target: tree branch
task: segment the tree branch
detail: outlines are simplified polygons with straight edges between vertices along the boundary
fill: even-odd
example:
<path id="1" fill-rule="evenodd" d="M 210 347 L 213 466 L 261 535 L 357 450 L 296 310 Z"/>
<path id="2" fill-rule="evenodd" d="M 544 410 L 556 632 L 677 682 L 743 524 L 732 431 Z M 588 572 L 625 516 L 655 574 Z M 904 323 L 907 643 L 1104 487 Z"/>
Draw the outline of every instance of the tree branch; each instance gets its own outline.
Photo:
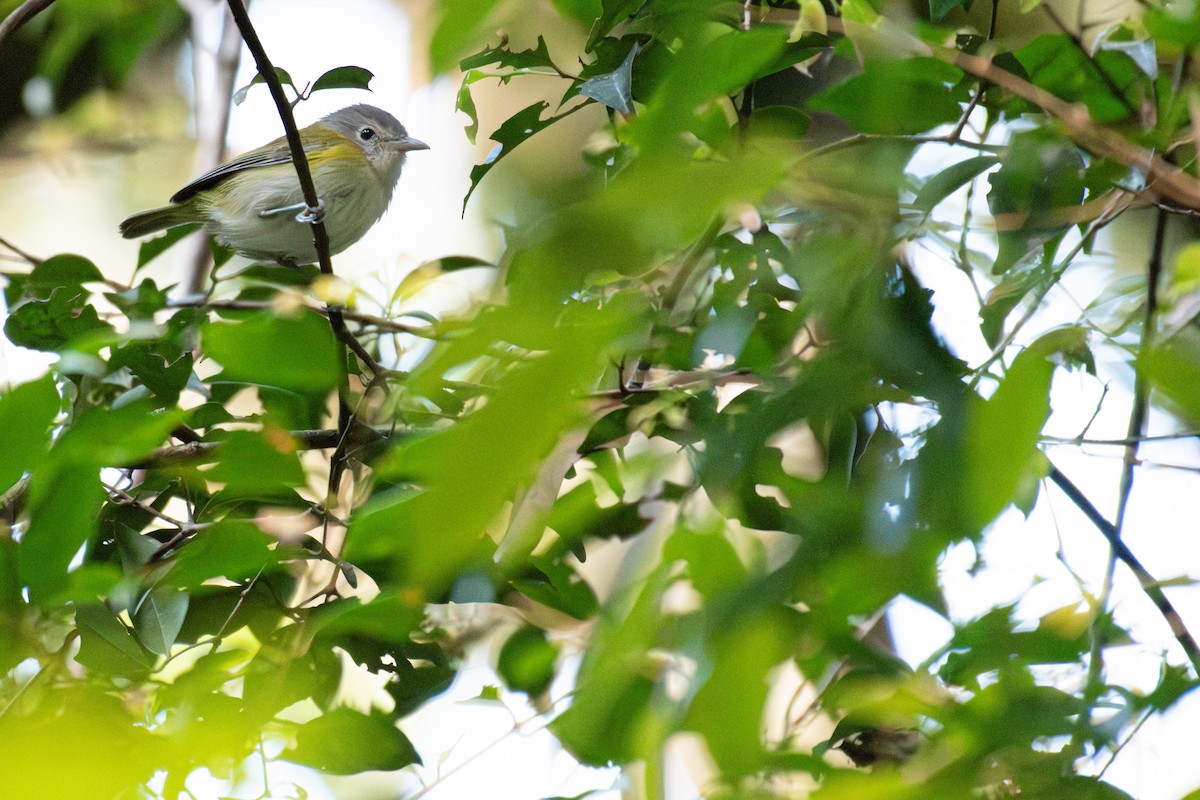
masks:
<path id="1" fill-rule="evenodd" d="M 27 0 L 19 6 L 0 23 L 0 46 L 2 46 L 5 39 L 35 16 L 53 4 L 54 0 Z"/>
<path id="2" fill-rule="evenodd" d="M 1121 539 L 1115 526 L 1099 511 L 1076 485 L 1056 467 L 1051 466 L 1049 477 L 1085 515 L 1108 541 L 1116 557 L 1134 573 L 1143 590 L 1156 606 L 1184 651 L 1196 672 L 1200 675 L 1200 647 L 1185 625 L 1180 614 L 1166 596 L 1159 581 L 1151 575 Z"/>

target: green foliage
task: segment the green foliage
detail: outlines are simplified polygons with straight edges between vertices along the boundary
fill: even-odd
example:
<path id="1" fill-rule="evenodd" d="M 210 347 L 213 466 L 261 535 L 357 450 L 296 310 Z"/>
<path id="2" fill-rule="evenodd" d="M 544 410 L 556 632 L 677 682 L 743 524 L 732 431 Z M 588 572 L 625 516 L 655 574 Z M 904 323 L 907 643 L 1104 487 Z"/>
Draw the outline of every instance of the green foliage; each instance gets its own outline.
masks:
<path id="1" fill-rule="evenodd" d="M 394 289 L 382 316 L 319 308 L 313 270 L 258 265 L 215 281 L 206 302 L 180 301 L 148 279 L 114 286 L 88 258 L 66 253 L 5 271 L 6 335 L 12 344 L 57 356 L 46 376 L 0 391 L 0 734 L 4 797 L 46 796 L 32 776 L 61 765 L 64 747 L 90 784 L 65 776 L 57 794 L 74 797 L 177 796 L 195 771 L 236 778 L 248 758 L 285 760 L 337 775 L 416 768 L 423 762 L 401 721 L 454 683 L 469 647 L 489 646 L 497 677 L 478 700 L 507 703 L 501 685 L 524 695 L 580 763 L 655 766 L 678 733 L 703 744 L 718 770 L 705 796 L 775 798 L 795 779 L 813 783 L 813 797 L 1125 797 L 1094 774 L 1151 715 L 1172 712 L 1198 681 L 1172 654 L 1150 692 L 1107 680 L 1096 659 L 1136 636 L 1116 623 L 1108 599 L 1081 585 L 1077 602 L 1032 621 L 1008 604 L 954 623 L 938 573 L 949 549 L 977 545 L 1010 507 L 1029 513 L 1055 469 L 1044 436 L 1058 379 L 1080 367 L 1099 380 L 1114 361 L 1130 366 L 1163 420 L 1200 420 L 1200 340 L 1195 332 L 1193 253 L 1183 255 L 1177 281 L 1118 280 L 1071 324 L 1045 323 L 1034 313 L 1141 181 L 1154 150 L 1190 165 L 1190 72 L 1150 68 L 1150 44 L 1185 57 L 1194 21 L 1165 8 L 1146 11 L 1146 40 L 1134 25 L 1088 49 L 1064 34 L 995 40 L 962 29 L 961 2 L 931 2 L 918 39 L 870 3 L 848 0 L 828 33 L 792 8 L 685 0 L 556 0 L 574 38 L 547 22 L 534 42 L 484 44 L 481 30 L 506 4 L 460 0 L 437 4 L 430 56 L 435 71 L 463 70 L 458 101 L 472 142 L 481 123 L 475 100 L 517 82 L 543 94 L 494 125 L 492 154 L 470 171 L 465 202 L 502 202 L 486 195 L 569 114 L 589 132 L 579 178 L 531 199 L 537 218 L 513 211 L 500 291 L 460 318 L 394 308 L 420 284 L 482 262 L 449 254 Z M 969 361 L 943 340 L 915 252 L 924 247 L 961 269 L 979 297 L 977 338 L 995 352 Z M 117 3 L 86 25 L 75 3 L 61 2 L 43 67 L 53 78 L 116 19 L 139 21 L 137 47 L 166 34 L 162 5 Z M 923 665 L 904 665 L 867 630 L 902 596 L 945 618 L 951 639 Z M 508 606 L 503 639 L 457 629 L 445 608 Z M 378 676 L 383 690 L 367 711 L 349 707 L 338 688 L 349 664 Z M 408 372 L 390 371 L 383 339 L 401 332 L 432 341 Z M 324 88 L 367 88 L 370 71 L 341 66 L 301 89 L 280 69 L 298 100 Z M 173 231 L 143 244 L 133 274 L 180 241 Z M 1169 285 L 1170 326 L 1145 315 L 1151 292 Z M 812 692 L 781 701 L 775 688 L 793 674 Z M 106 63 L 118 74 L 136 59 L 110 42 Z M 565 663 L 580 662 L 568 704 L 558 692 Z M 930 141 L 947 153 L 934 170 L 915 168 Z M 621 570 L 594 566 L 617 550 L 630 554 Z M 986 52 L 989 78 L 966 54 Z M 985 195 L 991 221 L 975 218 Z"/>

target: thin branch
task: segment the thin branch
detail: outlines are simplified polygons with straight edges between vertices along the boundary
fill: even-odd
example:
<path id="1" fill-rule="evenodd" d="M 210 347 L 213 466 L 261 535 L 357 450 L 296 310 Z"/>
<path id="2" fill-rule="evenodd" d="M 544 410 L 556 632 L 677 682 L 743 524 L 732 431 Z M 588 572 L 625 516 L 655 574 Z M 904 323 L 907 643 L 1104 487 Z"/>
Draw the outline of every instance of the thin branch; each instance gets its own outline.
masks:
<path id="1" fill-rule="evenodd" d="M 1116 527 L 1108 520 L 1070 479 L 1056 467 L 1052 466 L 1048 476 L 1095 526 L 1110 544 L 1117 558 L 1132 571 L 1145 593 L 1156 606 L 1184 651 L 1195 670 L 1200 674 L 1200 647 L 1184 623 L 1181 615 L 1166 596 L 1159 581 L 1149 573 L 1119 536 Z"/>
<path id="2" fill-rule="evenodd" d="M 19 6 L 0 23 L 0 46 L 2 46 L 5 39 L 35 16 L 43 11 L 53 4 L 54 0 L 28 0 Z"/>
<path id="3" fill-rule="evenodd" d="M 1134 443 L 1140 443 L 1160 441 L 1167 441 L 1194 438 L 1200 438 L 1200 431 L 1183 431 L 1169 434 L 1148 435 L 1125 438 L 1107 439 L 1093 439 L 1077 437 L 1071 437 L 1041 436 L 1041 442 L 1059 445 L 1068 445 L 1127 446 Z"/>
<path id="4" fill-rule="evenodd" d="M 38 266 L 43 260 L 19 248 L 2 237 L 0 237 L 0 245 L 8 249 L 22 260 L 32 266 Z"/>
<path id="5" fill-rule="evenodd" d="M 1124 449 L 1124 460 L 1119 483 L 1116 513 L 1113 535 L 1118 542 L 1122 537 L 1138 459 L 1139 437 L 1144 436 L 1149 404 L 1150 387 L 1143 369 L 1136 370 L 1132 404 L 1126 438 L 1130 440 Z M 1150 351 L 1154 344 L 1158 305 L 1158 286 L 1162 268 L 1162 261 L 1168 213 L 1160 209 L 1156 216 L 1156 225 L 1151 254 L 1148 264 L 1148 282 L 1140 350 L 1144 354 Z M 1093 626 L 1086 695 L 1092 701 L 1100 694 L 1103 677 L 1103 640 Z M 1117 556 L 1114 543 L 1106 566 L 1102 587 L 1096 602 L 1101 611 L 1107 608 L 1111 596 Z"/>

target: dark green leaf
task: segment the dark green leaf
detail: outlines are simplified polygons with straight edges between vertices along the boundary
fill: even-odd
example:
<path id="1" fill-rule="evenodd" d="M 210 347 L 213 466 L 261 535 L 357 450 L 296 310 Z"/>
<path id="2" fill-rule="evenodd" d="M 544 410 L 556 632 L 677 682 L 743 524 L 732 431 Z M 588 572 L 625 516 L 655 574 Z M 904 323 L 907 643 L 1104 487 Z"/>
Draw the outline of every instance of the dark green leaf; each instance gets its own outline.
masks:
<path id="1" fill-rule="evenodd" d="M 501 649 L 497 663 L 497 672 L 510 689 L 527 693 L 532 697 L 540 695 L 548 689 L 555 676 L 555 665 L 558 653 L 557 648 L 547 640 L 545 633 L 541 629 L 531 626 L 526 626 L 519 629 L 510 636 Z"/>
<path id="2" fill-rule="evenodd" d="M 541 114 L 550 106 L 546 101 L 539 101 L 516 113 L 502 124 L 489 138 L 498 143 L 491 151 L 484 162 L 472 168 L 470 175 L 470 186 L 463 202 L 464 210 L 471 195 L 485 175 L 502 159 L 518 146 L 532 136 L 560 119 L 568 113 L 542 118 Z"/>
<path id="3" fill-rule="evenodd" d="M 550 57 L 544 37 L 538 36 L 536 47 L 522 51 L 513 51 L 508 48 L 506 43 L 494 48 L 486 48 L 481 52 L 463 59 L 459 66 L 464 72 L 493 64 L 515 70 L 528 70 L 540 67 L 554 68 L 554 63 Z"/>
<path id="4" fill-rule="evenodd" d="M 101 333 L 114 333 L 111 326 L 101 320 L 95 307 L 87 302 L 89 293 L 77 287 L 64 286 L 54 290 L 47 300 L 32 300 L 20 306 L 10 314 L 4 325 L 5 336 L 14 344 L 36 350 L 57 351 L 78 340 Z"/>
<path id="5" fill-rule="evenodd" d="M 929 0 L 929 6 L 931 19 L 935 22 L 940 22 L 952 9 L 962 6 L 969 8 L 971 4 L 970 0 Z"/>
<path id="6" fill-rule="evenodd" d="M 296 733 L 296 747 L 283 752 L 283 758 L 333 774 L 347 775 L 372 770 L 396 770 L 412 764 L 420 764 L 421 760 L 412 744 L 389 717 L 377 714 L 367 716 L 347 708 L 337 708 L 301 726 Z"/>
<path id="7" fill-rule="evenodd" d="M 1016 496 L 1022 483 L 1030 479 L 1030 470 L 1036 466 L 1035 457 L 1042 429 L 1050 413 L 1049 392 L 1054 366 L 1043 353 L 1028 349 L 1017 357 L 999 387 L 988 400 L 976 406 L 969 423 L 966 458 L 970 470 L 965 478 L 963 506 L 971 525 L 980 528 L 1000 513 Z"/>
<path id="8" fill-rule="evenodd" d="M 146 671 L 152 666 L 154 659 L 137 642 L 122 622 L 103 604 L 96 603 L 76 606 L 75 618 L 80 637 L 80 649 L 77 659 L 83 665 L 105 674 L 117 674 Z"/>
<path id="9" fill-rule="evenodd" d="M 219 460 L 207 474 L 208 479 L 224 483 L 226 492 L 239 495 L 271 494 L 281 487 L 297 487 L 305 484 L 305 474 L 300 464 L 295 440 L 286 432 L 276 429 L 269 429 L 262 432 L 238 430 L 223 435 Z"/>
<path id="10" fill-rule="evenodd" d="M 310 92 L 314 92 L 327 89 L 354 89 L 369 90 L 369 84 L 375 75 L 365 68 L 354 66 L 343 66 L 326 71 L 312 85 Z"/>

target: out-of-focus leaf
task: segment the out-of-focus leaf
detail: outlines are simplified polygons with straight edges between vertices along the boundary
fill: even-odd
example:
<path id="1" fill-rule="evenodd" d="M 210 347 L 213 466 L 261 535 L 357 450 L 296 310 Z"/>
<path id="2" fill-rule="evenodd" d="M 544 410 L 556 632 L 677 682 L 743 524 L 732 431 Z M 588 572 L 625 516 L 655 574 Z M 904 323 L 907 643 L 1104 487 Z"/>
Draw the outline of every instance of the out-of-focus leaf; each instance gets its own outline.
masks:
<path id="1" fill-rule="evenodd" d="M 138 270 L 186 237 L 200 228 L 199 224 L 191 224 L 173 227 L 168 229 L 160 235 L 142 241 L 139 247 L 137 266 Z"/>
<path id="2" fill-rule="evenodd" d="M 396 770 L 411 764 L 420 764 L 421 760 L 412 744 L 389 717 L 377 714 L 364 715 L 347 708 L 337 708 L 301 726 L 296 732 L 296 746 L 284 752 L 283 757 L 293 762 L 316 768 L 328 773 L 345 775 L 372 770 Z"/>
<path id="3" fill-rule="evenodd" d="M 1000 248 L 993 270 L 994 274 L 1004 274 L 1029 252 L 1070 227 L 1075 221 L 1073 213 L 1083 200 L 1084 163 L 1078 149 L 1070 141 L 1040 128 L 1014 135 L 1000 168 L 989 176 L 988 204 L 999 229 Z"/>
<path id="4" fill-rule="evenodd" d="M 959 7 L 963 7 L 969 11 L 972 4 L 970 0 L 929 0 L 929 8 L 932 21 L 939 22 L 952 10 Z"/>
<path id="5" fill-rule="evenodd" d="M 929 179 L 918 192 L 914 202 L 916 207 L 928 213 L 944 199 L 983 172 L 1000 162 L 999 158 L 992 156 L 978 156 L 957 162 Z"/>
<path id="6" fill-rule="evenodd" d="M 527 693 L 532 697 L 540 695 L 548 689 L 555 676 L 555 664 L 558 653 L 557 648 L 547 640 L 544 631 L 532 626 L 526 626 L 517 630 L 507 639 L 498 656 L 497 671 L 510 689 Z"/>
<path id="7" fill-rule="evenodd" d="M 43 459 L 50 446 L 49 427 L 58 413 L 61 402 L 53 378 L 48 376 L 17 386 L 0 396 L 0 440 L 5 444 L 0 450 L 0 486 L 2 491 L 16 482 L 25 471 L 33 467 Z"/>
<path id="8" fill-rule="evenodd" d="M 276 429 L 268 429 L 260 433 L 251 431 L 231 431 L 222 438 L 220 459 L 207 474 L 208 479 L 226 484 L 226 490 L 239 495 L 269 494 L 280 487 L 296 487 L 305 484 L 305 475 L 299 461 L 296 443 L 287 432 Z"/>
<path id="9" fill-rule="evenodd" d="M 905 135 L 922 133 L 940 125 L 956 122 L 961 114 L 962 91 L 952 88 L 962 79 L 962 73 L 946 63 L 930 57 L 867 63 L 863 73 L 833 87 L 810 101 L 810 107 L 838 114 L 858 132 L 888 135 Z"/>
<path id="10" fill-rule="evenodd" d="M 768 672 L 788 655 L 794 635 L 783 622 L 783 615 L 766 614 L 756 619 L 742 619 L 718 635 L 710 646 L 714 668 L 696 695 L 686 717 L 685 726 L 704 733 L 710 751 L 725 775 L 734 776 L 751 774 L 762 768 L 766 758 L 761 737 L 764 708 L 769 687 Z"/>
<path id="11" fill-rule="evenodd" d="M 535 556 L 529 559 L 531 567 L 510 582 L 513 587 L 528 598 L 575 618 L 583 620 L 593 618 L 598 608 L 598 601 L 592 588 L 567 564 Z"/>
<path id="12" fill-rule="evenodd" d="M 454 67 L 463 48 L 472 40 L 499 0 L 446 0 L 437 4 L 437 18 L 430 44 L 430 59 L 433 70 L 438 73 L 447 71 Z"/>
<path id="13" fill-rule="evenodd" d="M 255 384 L 264 384 L 307 394 L 324 393 L 335 387 L 340 377 L 338 358 L 339 349 L 327 322 L 314 312 L 304 311 L 295 316 L 278 316 L 268 313 L 258 313 L 234 323 L 212 322 L 202 327 L 202 340 L 206 355 L 222 365 L 220 379 Z"/>
<path id="14" fill-rule="evenodd" d="M 222 520 L 197 532 L 194 538 L 180 549 L 178 555 L 169 562 L 174 566 L 166 579 L 171 585 L 182 587 L 198 586 L 206 580 L 217 578 L 238 581 L 253 576 L 277 557 L 270 547 L 272 539 L 252 524 L 228 520 Z"/>
<path id="15" fill-rule="evenodd" d="M 969 420 L 966 460 L 969 469 L 964 482 L 963 512 L 972 527 L 981 528 L 997 516 L 1013 499 L 1028 473 L 1036 464 L 1035 456 L 1042 429 L 1050 413 L 1049 392 L 1054 366 L 1047 358 L 1047 354 L 1027 350 L 1016 358 L 1001 384 L 989 399 L 976 405 Z"/>

